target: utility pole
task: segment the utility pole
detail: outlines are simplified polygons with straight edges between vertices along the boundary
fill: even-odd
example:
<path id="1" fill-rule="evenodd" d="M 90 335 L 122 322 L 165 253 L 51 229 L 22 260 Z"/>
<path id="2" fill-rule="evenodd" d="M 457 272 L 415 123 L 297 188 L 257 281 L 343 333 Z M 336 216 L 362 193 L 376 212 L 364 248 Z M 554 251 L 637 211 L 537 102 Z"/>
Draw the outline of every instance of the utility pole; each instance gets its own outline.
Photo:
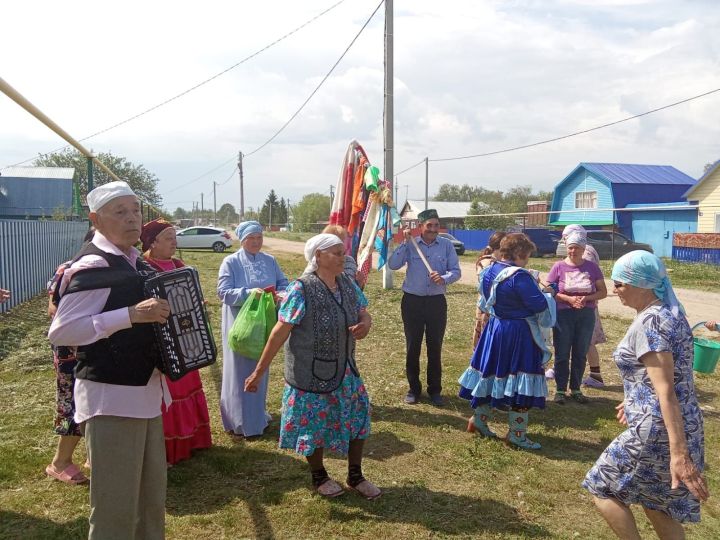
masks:
<path id="1" fill-rule="evenodd" d="M 332 207 L 334 199 L 334 187 L 331 183 L 330 188 L 330 199 L 331 207 Z"/>
<path id="2" fill-rule="evenodd" d="M 240 187 L 240 204 L 239 221 L 244 221 L 244 186 L 243 163 L 243 154 L 241 151 L 237 154 L 239 155 L 238 160 L 239 177 Z"/>
<path id="3" fill-rule="evenodd" d="M 429 179 L 429 160 L 427 156 L 425 159 L 425 210 L 429 209 L 428 208 Z"/>
<path id="4" fill-rule="evenodd" d="M 202 223 L 204 211 L 204 195 L 205 194 L 201 193 L 201 202 L 200 219 L 201 225 Z"/>
<path id="5" fill-rule="evenodd" d="M 289 197 L 287 200 L 287 216 L 286 220 L 287 220 L 286 226 L 288 231 L 292 231 L 291 224 L 291 205 Z"/>
<path id="6" fill-rule="evenodd" d="M 390 188 L 392 193 L 392 182 L 394 175 L 394 94 L 393 81 L 394 71 L 393 60 L 394 56 L 393 51 L 393 0 L 385 0 L 385 41 L 384 54 L 385 58 L 384 97 L 384 177 L 391 183 Z M 383 288 L 388 289 L 393 288 L 393 275 L 386 262 L 383 268 Z M 387 229 L 386 234 L 392 234 L 392 222 Z M 385 241 L 390 241 L 386 237 Z"/>
<path id="7" fill-rule="evenodd" d="M 213 181 L 213 226 L 217 226 L 217 216 L 216 197 L 216 188 L 217 182 Z"/>

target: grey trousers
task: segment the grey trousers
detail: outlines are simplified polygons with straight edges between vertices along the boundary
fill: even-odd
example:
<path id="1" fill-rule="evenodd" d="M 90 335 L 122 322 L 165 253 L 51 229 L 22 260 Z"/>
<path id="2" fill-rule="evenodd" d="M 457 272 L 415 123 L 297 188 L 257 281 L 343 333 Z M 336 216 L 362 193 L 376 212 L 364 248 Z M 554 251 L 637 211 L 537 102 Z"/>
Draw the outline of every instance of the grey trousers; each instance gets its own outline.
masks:
<path id="1" fill-rule="evenodd" d="M 164 435 L 161 415 L 151 419 L 142 419 L 112 416 L 95 416 L 87 421 L 85 427 L 86 444 L 91 465 L 89 539 L 94 540 L 152 540 L 164 538 L 165 507 L 167 475 Z"/>

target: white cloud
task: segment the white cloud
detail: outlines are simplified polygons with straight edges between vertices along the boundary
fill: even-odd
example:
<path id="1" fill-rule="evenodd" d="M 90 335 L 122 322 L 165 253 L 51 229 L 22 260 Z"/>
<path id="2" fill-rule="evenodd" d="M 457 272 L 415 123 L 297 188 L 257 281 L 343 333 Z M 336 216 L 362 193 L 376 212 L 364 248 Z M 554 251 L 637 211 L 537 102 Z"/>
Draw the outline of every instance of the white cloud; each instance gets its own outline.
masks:
<path id="1" fill-rule="evenodd" d="M 429 0 L 395 3 L 395 168 L 396 172 L 424 158 L 476 154 L 535 142 L 612 121 L 719 87 L 718 71 L 720 16 L 713 2 L 658 0 L 456 0 L 450 5 Z M 82 137 L 146 109 L 219 72 L 331 5 L 333 0 L 312 2 L 232 3 L 209 0 L 205 3 L 128 1 L 119 6 L 82 0 L 69 9 L 65 4 L 49 1 L 5 5 L 3 41 L 19 44 L 0 59 L 1 76 L 76 137 Z M 213 179 L 221 183 L 235 170 L 233 164 L 186 188 L 176 187 L 243 151 L 250 152 L 279 129 L 313 90 L 376 6 L 376 0 L 357 0 L 345 3 L 281 43 L 179 100 L 85 143 L 97 151 L 111 150 L 149 168 L 161 178 L 160 189 L 167 202 L 199 200 L 200 191 L 208 201 Z M 298 118 L 269 146 L 246 160 L 246 206 L 258 206 L 272 186 L 279 195 L 298 200 L 304 193 L 329 191 L 349 139 L 358 138 L 377 165 L 382 165 L 383 9 Z M 501 188 L 521 183 L 549 189 L 580 161 L 616 161 L 671 164 L 696 177 L 706 162 L 719 158 L 718 94 L 631 122 L 545 146 L 492 157 L 431 164 L 431 193 L 441 182 L 466 182 Z M 62 141 L 10 101 L 0 95 L 0 167 L 62 145 Z M 411 197 L 424 195 L 423 165 L 399 177 Z M 239 201 L 236 177 L 218 189 L 218 203 Z"/>

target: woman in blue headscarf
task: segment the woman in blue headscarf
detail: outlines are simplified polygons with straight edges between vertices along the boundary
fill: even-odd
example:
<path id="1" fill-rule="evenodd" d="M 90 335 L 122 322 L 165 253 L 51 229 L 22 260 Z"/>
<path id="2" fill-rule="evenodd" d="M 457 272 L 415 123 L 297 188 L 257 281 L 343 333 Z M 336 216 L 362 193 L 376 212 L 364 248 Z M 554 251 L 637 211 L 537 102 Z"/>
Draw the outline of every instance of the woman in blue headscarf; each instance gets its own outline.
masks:
<path id="1" fill-rule="evenodd" d="M 217 289 L 218 295 L 222 302 L 223 375 L 220 404 L 223 426 L 227 432 L 247 437 L 261 435 L 267 426 L 270 417 L 266 410 L 266 400 L 268 379 L 267 372 L 259 383 L 258 391 L 254 393 L 244 392 L 244 381 L 255 369 L 257 361 L 235 353 L 228 345 L 228 334 L 243 304 L 250 294 L 261 294 L 264 288 L 273 287 L 277 290 L 283 290 L 288 286 L 288 281 L 273 256 L 260 252 L 263 244 L 263 227 L 256 221 L 246 221 L 237 226 L 236 233 L 241 243 L 241 249 L 225 258 L 220 266 Z"/>
<path id="2" fill-rule="evenodd" d="M 615 439 L 602 454 L 583 482 L 583 486 L 593 495 L 596 506 L 616 534 L 621 538 L 634 539 L 640 538 L 629 504 L 640 504 L 660 538 L 685 538 L 682 523 L 700 521 L 700 505 L 709 495 L 702 473 L 704 462 L 703 417 L 696 397 L 693 379 L 693 344 L 692 333 L 682 307 L 675 295 L 662 261 L 650 252 L 634 251 L 623 256 L 615 263 L 612 273 L 615 291 L 623 304 L 636 309 L 637 315 L 613 356 L 623 378 L 625 399 L 616 407 L 618 420 L 629 427 Z"/>

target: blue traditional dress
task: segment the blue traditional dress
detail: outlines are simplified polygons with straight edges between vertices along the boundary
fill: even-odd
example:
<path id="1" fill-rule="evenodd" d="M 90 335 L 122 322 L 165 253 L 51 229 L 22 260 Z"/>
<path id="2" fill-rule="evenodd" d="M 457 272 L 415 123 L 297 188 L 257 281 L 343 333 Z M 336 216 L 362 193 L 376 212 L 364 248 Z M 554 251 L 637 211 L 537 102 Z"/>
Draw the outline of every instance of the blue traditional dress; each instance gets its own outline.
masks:
<path id="1" fill-rule="evenodd" d="M 588 473 L 582 485 L 591 493 L 600 498 L 615 498 L 627 505 L 638 503 L 649 509 L 660 511 L 680 522 L 696 522 L 700 520 L 700 503 L 683 484 L 677 489 L 671 489 L 670 458 L 668 434 L 663 420 L 659 402 L 645 366 L 639 359 L 648 352 L 671 352 L 674 363 L 674 388 L 679 403 L 690 458 L 701 472 L 704 467 L 704 447 L 703 418 L 695 393 L 693 377 L 693 334 L 683 313 L 674 315 L 667 305 L 656 305 L 646 309 L 638 315 L 614 353 L 614 358 L 623 378 L 625 413 L 629 428 L 613 440 Z"/>
<path id="2" fill-rule="evenodd" d="M 246 393 L 244 389 L 244 381 L 255 369 L 257 361 L 237 354 L 230 349 L 227 337 L 232 325 L 251 289 L 273 286 L 279 291 L 288 286 L 288 281 L 273 256 L 260 252 L 254 256 L 241 249 L 225 258 L 220 266 L 217 290 L 219 298 L 223 301 L 222 314 L 223 371 L 220 407 L 224 430 L 247 436 L 254 436 L 262 434 L 270 418 L 266 411 L 266 400 L 268 380 L 267 371 L 259 382 L 257 393 Z"/>
<path id="3" fill-rule="evenodd" d="M 330 393 L 323 394 L 300 390 L 286 383 L 282 399 L 282 412 L 279 447 L 291 449 L 304 456 L 311 456 L 317 448 L 324 448 L 344 455 L 348 454 L 349 442 L 356 439 L 366 439 L 370 434 L 370 408 L 369 399 L 362 377 L 354 374 L 351 368 L 347 365 L 344 377 L 339 387 Z M 287 289 L 288 293 L 281 305 L 278 316 L 279 321 L 298 325 L 306 313 L 306 305 L 302 284 L 298 281 L 293 281 Z M 352 279 L 352 285 L 357 295 L 359 310 L 366 308 L 368 304 L 366 297 Z M 340 292 L 334 292 L 336 300 L 341 303 Z"/>
<path id="4" fill-rule="evenodd" d="M 542 292 L 530 274 L 506 261 L 499 261 L 484 269 L 480 276 L 481 303 L 485 304 L 492 296 L 493 283 L 500 277 L 495 286 L 491 317 L 484 329 L 471 359 L 470 365 L 459 379 L 460 387 L 459 396 L 470 401 L 472 409 L 487 404 L 498 409 L 544 407 L 547 394 L 547 386 L 544 374 L 544 364 L 550 359 L 545 346 L 537 344 L 543 337 L 534 334 L 539 334 L 538 315 L 549 313 L 549 299 Z"/>

